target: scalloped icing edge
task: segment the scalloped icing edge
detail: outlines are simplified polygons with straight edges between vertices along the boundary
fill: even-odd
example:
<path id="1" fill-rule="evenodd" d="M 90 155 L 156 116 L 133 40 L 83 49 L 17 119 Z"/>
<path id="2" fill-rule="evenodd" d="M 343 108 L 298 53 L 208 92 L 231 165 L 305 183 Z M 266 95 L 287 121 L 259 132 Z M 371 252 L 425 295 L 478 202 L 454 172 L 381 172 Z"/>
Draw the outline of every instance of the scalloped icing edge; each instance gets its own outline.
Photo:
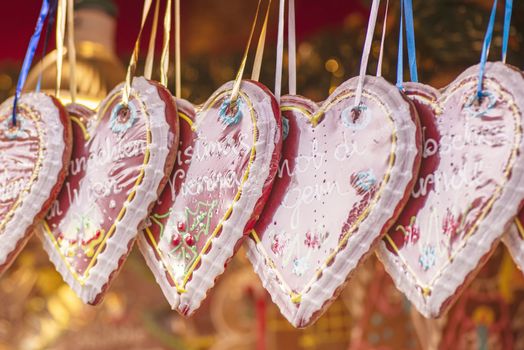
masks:
<path id="1" fill-rule="evenodd" d="M 202 255 L 200 267 L 193 272 L 192 277 L 185 287 L 186 292 L 181 295 L 175 289 L 167 280 L 162 262 L 155 257 L 155 253 L 148 243 L 143 233 L 138 236 L 138 244 L 146 261 L 172 308 L 187 316 L 192 314 L 200 305 L 207 295 L 207 291 L 214 286 L 216 278 L 224 272 L 226 263 L 231 259 L 234 254 L 236 245 L 244 236 L 245 227 L 251 218 L 255 207 L 262 195 L 265 184 L 270 174 L 270 165 L 275 153 L 280 135 L 272 105 L 272 95 L 260 86 L 244 79 L 241 86 L 241 91 L 249 96 L 253 105 L 259 112 L 257 116 L 257 125 L 258 137 L 255 147 L 256 156 L 251 168 L 248 178 L 243 187 L 243 191 L 238 201 L 234 203 L 232 212 L 228 219 L 223 222 L 221 234 L 211 240 L 213 248 L 206 254 Z M 208 100 L 202 109 L 206 109 L 207 105 L 223 92 L 232 89 L 233 82 L 228 82 L 218 89 Z M 249 89 L 260 89 L 268 97 L 262 100 L 254 100 L 252 94 Z"/>
<path id="2" fill-rule="evenodd" d="M 304 293 L 298 306 L 291 301 L 289 294 L 283 287 L 273 269 L 269 267 L 262 252 L 259 251 L 258 244 L 249 238 L 247 245 L 247 255 L 263 285 L 279 308 L 281 312 L 293 326 L 301 328 L 306 327 L 318 319 L 346 284 L 352 273 L 365 258 L 371 253 L 373 248 L 377 243 L 398 211 L 397 204 L 402 201 L 410 190 L 410 185 L 414 178 L 413 170 L 420 152 L 416 145 L 416 140 L 419 129 L 417 122 L 411 115 L 410 110 L 415 110 L 412 105 L 397 89 L 382 78 L 367 75 L 364 85 L 364 93 L 372 94 L 391 109 L 398 108 L 398 112 L 392 114 L 397 130 L 397 139 L 396 160 L 391 172 L 389 185 L 385 188 L 381 197 L 367 218 L 363 220 L 358 230 L 359 234 L 352 235 L 348 240 L 346 245 L 337 254 L 332 264 L 326 267 L 310 289 Z M 339 86 L 322 105 L 327 104 L 346 90 L 355 90 L 358 78 L 352 78 Z M 369 239 L 369 234 L 375 234 L 374 239 Z M 397 156 L 405 151 L 403 158 Z M 378 92 L 371 89 L 378 87 Z M 375 230 L 378 225 L 381 230 Z"/>
<path id="3" fill-rule="evenodd" d="M 415 306 L 420 313 L 428 318 L 435 318 L 442 314 L 447 307 L 451 306 L 453 298 L 468 281 L 473 278 L 477 271 L 482 265 L 482 261 L 490 255 L 503 234 L 508 229 L 512 219 L 518 212 L 520 200 L 524 197 L 524 139 L 523 136 L 519 148 L 519 154 L 512 169 L 512 176 L 484 220 L 478 225 L 478 230 L 486 233 L 479 239 L 465 246 L 459 258 L 455 258 L 442 272 L 433 285 L 439 285 L 440 293 L 432 293 L 430 297 L 426 298 L 416 288 L 417 283 L 411 274 L 398 267 L 403 265 L 401 261 L 388 250 L 384 242 L 380 243 L 376 253 L 386 269 L 391 276 L 396 286 Z M 516 89 L 515 86 L 524 86 L 524 78 L 521 72 L 500 62 L 486 64 L 485 79 L 492 79 L 494 73 L 508 74 L 512 79 L 503 86 L 512 93 L 520 110 L 524 112 L 524 89 Z M 477 77 L 479 66 L 477 65 L 469 68 L 456 78 L 450 86 L 456 84 L 462 80 Z M 507 220 L 500 220 L 500 214 L 506 215 Z M 521 122 L 524 124 L 524 117 Z"/>
<path id="4" fill-rule="evenodd" d="M 147 109 L 151 118 L 149 119 L 151 136 L 150 153 L 150 159 L 144 169 L 143 180 L 136 189 L 136 196 L 128 203 L 126 212 L 122 218 L 116 225 L 115 231 L 98 257 L 96 263 L 89 271 L 88 277 L 82 285 L 70 272 L 69 268 L 62 259 L 59 253 L 47 236 L 43 227 L 39 226 L 39 235 L 43 242 L 44 247 L 54 265 L 65 281 L 81 299 L 85 303 L 93 303 L 104 291 L 113 278 L 113 273 L 119 270 L 130 250 L 139 231 L 139 227 L 148 214 L 150 205 L 156 202 L 158 189 L 165 175 L 164 170 L 169 153 L 168 144 L 170 128 L 167 120 L 159 116 L 165 116 L 165 103 L 160 96 L 156 85 L 142 77 L 135 77 L 131 88 L 140 93 L 140 100 L 148 100 Z M 108 101 L 124 87 L 122 83 L 111 91 L 101 105 Z"/>
<path id="5" fill-rule="evenodd" d="M 39 216 L 45 211 L 44 204 L 51 199 L 54 190 L 67 167 L 67 162 L 64 162 L 64 154 L 68 148 L 64 140 L 69 128 L 70 133 L 70 125 L 64 125 L 60 117 L 60 109 L 55 103 L 55 99 L 43 93 L 35 92 L 22 94 L 18 105 L 26 105 L 37 111 L 45 127 L 44 144 L 40 146 L 45 150 L 39 174 L 30 191 L 15 211 L 11 220 L 7 223 L 3 232 L 2 243 L 0 247 L 0 266 L 9 265 L 16 256 L 11 256 L 17 248 L 20 249 L 19 244 L 28 239 L 34 224 L 39 221 Z M 13 96 L 2 104 L 0 108 L 0 114 L 12 113 Z"/>

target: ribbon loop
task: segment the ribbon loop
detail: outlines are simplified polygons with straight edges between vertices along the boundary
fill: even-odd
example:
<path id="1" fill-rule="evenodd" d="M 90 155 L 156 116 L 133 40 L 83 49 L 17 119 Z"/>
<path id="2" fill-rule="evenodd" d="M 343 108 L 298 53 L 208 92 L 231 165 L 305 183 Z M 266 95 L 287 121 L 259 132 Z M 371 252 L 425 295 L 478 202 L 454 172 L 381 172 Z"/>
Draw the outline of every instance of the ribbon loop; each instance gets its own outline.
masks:
<path id="1" fill-rule="evenodd" d="M 487 30 L 485 36 L 482 49 L 478 80 L 477 93 L 477 99 L 480 100 L 484 97 L 483 86 L 483 82 L 485 71 L 485 67 L 489 53 L 490 48 L 492 39 L 495 20 L 498 0 L 494 0 L 489 21 Z"/>
<path id="2" fill-rule="evenodd" d="M 48 16 L 50 7 L 49 6 L 49 0 L 43 0 L 33 35 L 31 37 L 18 80 L 14 98 L 12 116 L 13 125 L 16 125 L 16 120 L 17 106 L 21 93 L 26 81 L 28 73 L 35 55 L 36 49 L 40 40 L 43 27 L 44 23 Z"/>
<path id="3" fill-rule="evenodd" d="M 145 22 L 150 10 L 152 4 L 152 0 L 145 0 L 144 5 L 143 14 L 140 28 L 134 48 L 127 71 L 122 96 L 122 102 L 124 106 L 128 106 L 130 96 L 133 77 L 135 73 L 140 49 L 140 42 L 142 35 L 144 27 Z"/>
<path id="4" fill-rule="evenodd" d="M 373 0 L 366 35 L 364 47 L 360 65 L 360 70 L 355 97 L 355 108 L 360 108 L 363 88 L 365 78 L 371 49 L 372 41 L 374 33 L 380 2 L 380 0 Z"/>
<path id="5" fill-rule="evenodd" d="M 382 74 L 382 68 L 384 49 L 385 40 L 387 27 L 387 21 L 389 6 L 389 0 L 387 0 L 386 5 L 384 16 L 382 32 L 381 42 L 379 54 L 379 57 L 377 65 L 377 71 L 376 76 L 381 78 Z"/>
<path id="6" fill-rule="evenodd" d="M 241 64 L 234 81 L 233 88 L 231 94 L 230 103 L 235 106 L 239 93 L 242 79 L 250 49 L 256 26 L 260 12 L 261 5 L 263 0 L 259 0 L 258 2 L 256 11 L 252 26 L 249 37 L 244 54 L 242 59 Z M 272 1 L 269 0 L 268 5 L 268 10 Z"/>
<path id="7" fill-rule="evenodd" d="M 275 83 L 275 97 L 278 103 L 280 101 L 282 86 L 283 61 L 284 39 L 284 24 L 285 0 L 280 0 L 279 5 L 278 33 L 277 44 L 276 62 Z"/>

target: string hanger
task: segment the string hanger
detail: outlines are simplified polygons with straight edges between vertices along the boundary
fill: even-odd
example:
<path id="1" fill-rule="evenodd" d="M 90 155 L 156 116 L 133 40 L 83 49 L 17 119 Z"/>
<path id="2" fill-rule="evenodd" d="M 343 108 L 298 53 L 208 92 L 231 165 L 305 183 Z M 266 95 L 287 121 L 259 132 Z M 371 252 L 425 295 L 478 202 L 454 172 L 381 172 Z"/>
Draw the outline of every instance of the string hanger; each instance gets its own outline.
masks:
<path id="1" fill-rule="evenodd" d="M 489 93 L 483 90 L 483 83 L 485 72 L 485 68 L 492 40 L 494 27 L 496 16 L 498 0 L 494 0 L 492 7 L 487 29 L 484 39 L 481 56 L 476 98 L 479 102 L 485 97 L 489 96 Z M 513 5 L 513 0 L 506 0 L 505 5 L 504 23 L 502 45 L 502 62 L 506 63 L 507 52 L 508 48 L 511 21 Z"/>
<path id="2" fill-rule="evenodd" d="M 36 24 L 34 32 L 29 42 L 28 47 L 19 76 L 17 84 L 13 103 L 12 118 L 12 122 L 13 126 L 17 125 L 17 121 L 16 118 L 18 101 L 24 86 L 37 48 L 40 40 L 43 27 L 45 22 L 48 17 L 50 9 L 50 5 L 49 0 L 43 0 L 38 18 Z"/>
<path id="3" fill-rule="evenodd" d="M 404 61 L 403 53 L 404 49 L 404 44 L 403 40 L 404 32 L 404 21 L 405 25 L 407 46 L 409 66 L 410 78 L 412 82 L 418 82 L 418 72 L 416 56 L 416 51 L 414 27 L 413 12 L 412 0 L 401 0 L 400 5 L 400 12 L 399 37 L 398 48 L 397 71 L 397 87 L 402 90 L 403 89 Z"/>
<path id="4" fill-rule="evenodd" d="M 233 86 L 230 99 L 229 98 L 230 107 L 235 107 L 240 92 L 240 88 L 251 45 L 258 20 L 262 3 L 262 0 L 259 0 L 258 2 L 256 11 L 249 37 L 243 56 L 240 67 L 236 75 Z M 268 21 L 272 0 L 268 0 L 265 16 L 258 43 L 253 66 L 252 79 L 253 80 L 257 81 L 260 73 L 261 61 L 262 61 Z"/>
<path id="5" fill-rule="evenodd" d="M 131 92 L 132 82 L 136 71 L 140 47 L 140 43 L 144 29 L 145 23 L 150 12 L 153 0 L 145 0 L 144 3 L 140 28 L 127 71 L 122 94 L 122 104 L 125 108 L 128 105 Z M 164 18 L 164 36 L 160 67 L 161 71 L 161 83 L 166 87 L 168 82 L 169 54 L 171 23 L 172 0 L 167 0 Z M 152 35 L 150 39 L 148 57 L 147 55 L 146 63 L 145 76 L 150 78 L 154 59 L 154 43 L 156 35 L 156 29 L 152 29 Z M 157 18 L 153 20 L 153 27 L 156 28 L 158 24 L 158 15 Z M 158 0 L 155 7 L 158 8 Z"/>
<path id="6" fill-rule="evenodd" d="M 288 24 L 287 28 L 288 32 L 288 91 L 290 95 L 297 95 L 297 77 L 296 48 L 296 23 L 295 0 L 288 0 Z M 280 0 L 279 7 L 278 29 L 277 42 L 276 64 L 275 81 L 275 96 L 278 102 L 280 102 L 282 91 L 283 61 L 284 45 L 285 10 L 285 0 Z"/>
<path id="7" fill-rule="evenodd" d="M 355 103 L 353 111 L 361 111 L 364 107 L 361 102 L 362 98 L 363 86 L 366 74 L 372 42 L 373 37 L 375 29 L 379 6 L 380 4 L 380 0 L 373 0 L 371 8 L 369 20 L 366 35 L 360 66 L 360 71 L 358 79 L 355 97 Z"/>

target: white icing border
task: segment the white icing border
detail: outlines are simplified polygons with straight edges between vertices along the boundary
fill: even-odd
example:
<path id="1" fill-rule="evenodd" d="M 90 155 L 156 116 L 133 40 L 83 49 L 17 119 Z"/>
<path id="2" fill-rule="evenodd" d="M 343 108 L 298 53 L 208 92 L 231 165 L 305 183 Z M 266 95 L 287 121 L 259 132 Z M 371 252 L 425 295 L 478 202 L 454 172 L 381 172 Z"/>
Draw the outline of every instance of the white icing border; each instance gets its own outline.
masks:
<path id="1" fill-rule="evenodd" d="M 467 279 L 472 277 L 477 269 L 481 259 L 495 247 L 502 235 L 508 228 L 518 211 L 519 204 L 524 195 L 524 134 L 521 139 L 511 177 L 503 188 L 499 197 L 495 202 L 483 221 L 481 221 L 475 234 L 476 239 L 467 241 L 468 243 L 449 265 L 448 264 L 434 283 L 431 295 L 426 299 L 416 287 L 417 283 L 413 276 L 402 268 L 403 264 L 397 256 L 389 251 L 384 242 L 381 242 L 377 251 L 378 255 L 386 270 L 391 276 L 397 288 L 407 296 L 421 314 L 428 318 L 437 317 L 443 312 L 443 304 L 455 295 L 458 289 L 467 282 Z M 524 78 L 521 73 L 499 62 L 486 64 L 485 78 L 496 78 L 514 96 L 515 102 L 521 111 L 524 111 Z M 456 79 L 450 86 L 459 84 L 461 80 L 478 77 L 478 65 L 469 68 Z M 524 118 L 521 118 L 521 127 L 524 126 Z"/>
<path id="2" fill-rule="evenodd" d="M 419 151 L 416 146 L 417 125 L 412 119 L 410 111 L 410 104 L 399 92 L 397 88 L 380 77 L 366 76 L 364 88 L 363 103 L 369 100 L 367 93 L 373 95 L 392 110 L 392 118 L 397 130 L 397 142 L 395 154 L 395 162 L 391 170 L 389 183 L 384 189 L 375 207 L 361 223 L 357 234 L 350 236 L 345 247 L 338 252 L 332 264 L 324 269 L 320 278 L 316 280 L 310 289 L 303 294 L 299 304 L 295 304 L 290 300 L 289 292 L 284 289 L 273 269 L 268 267 L 264 255 L 259 249 L 258 244 L 249 238 L 247 245 L 247 255 L 263 284 L 282 313 L 294 327 L 304 327 L 315 321 L 327 308 L 332 301 L 337 290 L 343 287 L 351 274 L 366 255 L 370 252 L 383 230 L 377 230 L 377 227 L 383 228 L 392 217 L 399 201 L 404 198 L 407 187 L 413 179 L 413 170 L 416 158 Z M 353 78 L 340 85 L 322 105 L 326 105 L 348 90 L 355 90 L 358 78 Z"/>
<path id="3" fill-rule="evenodd" d="M 45 249 L 54 265 L 65 281 L 85 303 L 92 303 L 104 290 L 104 286 L 110 282 L 111 274 L 119 269 L 120 259 L 126 256 L 132 247 L 131 243 L 139 233 L 139 226 L 148 215 L 149 206 L 157 200 L 157 193 L 161 182 L 165 175 L 164 170 L 170 151 L 168 147 L 169 135 L 171 129 L 165 117 L 166 105 L 160 96 L 156 85 L 142 77 L 135 77 L 131 88 L 138 93 L 141 101 L 147 101 L 146 108 L 149 115 L 149 123 L 151 135 L 150 152 L 150 158 L 144 169 L 143 180 L 137 188 L 135 197 L 128 203 L 126 213 L 117 224 L 113 235 L 106 241 L 106 245 L 98 256 L 95 265 L 89 270 L 89 274 L 83 285 L 75 278 L 43 228 L 39 230 Z M 123 84 L 119 84 L 106 98 L 100 105 L 104 105 L 123 89 Z"/>
<path id="4" fill-rule="evenodd" d="M 15 210 L 11 219 L 6 225 L 1 235 L 0 248 L 0 265 L 8 263 L 8 257 L 17 247 L 20 242 L 33 232 L 28 232 L 41 212 L 44 204 L 51 196 L 54 188 L 59 180 L 59 176 L 65 166 L 63 160 L 66 147 L 64 140 L 64 135 L 67 131 L 60 118 L 60 111 L 51 97 L 43 93 L 32 92 L 23 94 L 19 101 L 19 106 L 24 105 L 38 113 L 41 120 L 35 123 L 39 123 L 43 133 L 43 142 L 41 146 L 43 150 L 43 157 L 39 173 L 26 196 Z M 0 107 L 0 115 L 12 115 L 13 98 L 9 98 Z"/>
<path id="5" fill-rule="evenodd" d="M 215 279 L 224 272 L 226 262 L 233 256 L 236 243 L 243 238 L 245 226 L 251 218 L 256 204 L 262 195 L 265 183 L 269 176 L 270 167 L 278 141 L 280 137 L 275 118 L 272 105 L 272 96 L 255 83 L 248 81 L 242 81 L 241 92 L 247 95 L 257 113 L 257 123 L 258 139 L 254 146 L 255 148 L 256 156 L 251 166 L 248 178 L 244 184 L 242 194 L 237 202 L 233 204 L 233 209 L 229 218 L 223 222 L 221 234 L 211 240 L 213 248 L 201 258 L 201 266 L 194 271 L 191 279 L 184 288 L 186 292 L 181 295 L 177 293 L 176 288 L 170 285 L 167 280 L 162 262 L 157 259 L 144 234 L 139 234 L 138 245 L 155 277 L 172 308 L 187 316 L 192 314 L 200 305 L 205 298 L 208 290 L 212 288 L 215 283 Z M 221 93 L 232 89 L 234 82 L 228 82 L 218 89 L 202 108 L 204 111 Z"/>

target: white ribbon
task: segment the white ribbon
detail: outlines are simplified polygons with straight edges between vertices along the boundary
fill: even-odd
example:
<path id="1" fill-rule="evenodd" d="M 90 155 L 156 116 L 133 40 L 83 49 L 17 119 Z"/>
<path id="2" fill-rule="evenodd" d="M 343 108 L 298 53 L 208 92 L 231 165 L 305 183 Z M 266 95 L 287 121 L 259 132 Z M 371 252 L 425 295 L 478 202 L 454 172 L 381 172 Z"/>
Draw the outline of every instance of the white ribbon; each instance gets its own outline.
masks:
<path id="1" fill-rule="evenodd" d="M 383 23 L 382 34 L 380 49 L 378 62 L 377 67 L 377 74 L 376 72 L 377 77 L 381 77 L 382 75 L 382 64 L 383 60 L 384 46 L 386 33 L 387 25 L 387 21 L 389 6 L 389 0 L 387 0 L 386 5 Z"/>
<path id="2" fill-rule="evenodd" d="M 355 99 L 355 108 L 359 107 L 361 103 L 362 94 L 363 86 L 366 74 L 372 43 L 380 2 L 380 0 L 373 0 L 367 30 L 363 52 L 361 60 L 359 77 L 358 80 Z"/>
<path id="3" fill-rule="evenodd" d="M 277 46 L 276 63 L 275 89 L 275 94 L 276 100 L 280 103 L 281 92 L 282 88 L 283 53 L 284 47 L 284 20 L 285 4 L 285 0 L 280 0 L 279 7 L 278 32 Z"/>

